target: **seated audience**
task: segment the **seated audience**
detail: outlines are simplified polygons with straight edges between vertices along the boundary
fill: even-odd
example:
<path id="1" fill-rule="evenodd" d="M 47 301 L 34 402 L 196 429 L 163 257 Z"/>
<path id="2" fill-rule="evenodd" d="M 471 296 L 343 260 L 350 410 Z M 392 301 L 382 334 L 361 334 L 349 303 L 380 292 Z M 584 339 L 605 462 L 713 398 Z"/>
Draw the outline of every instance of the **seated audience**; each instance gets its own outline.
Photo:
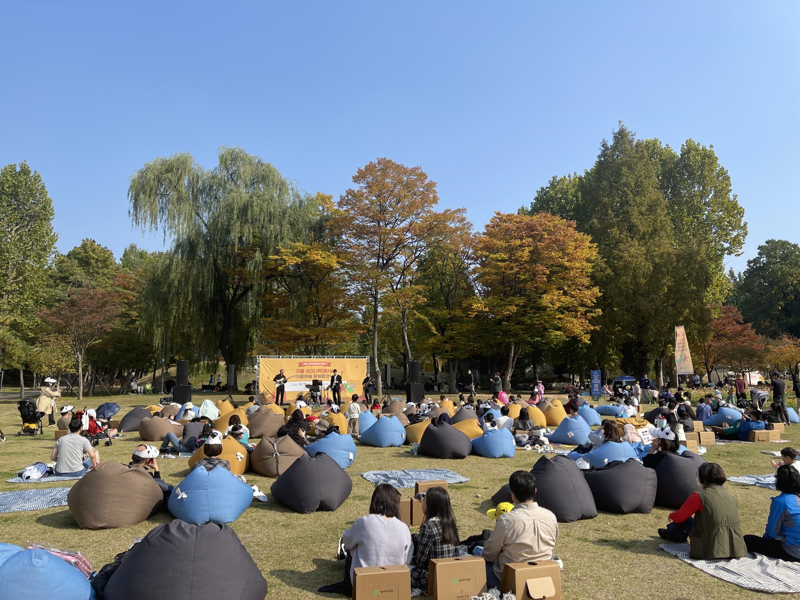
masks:
<path id="1" fill-rule="evenodd" d="M 698 400 L 696 415 L 696 420 L 703 421 L 712 417 L 712 409 L 709 402 L 709 398 L 712 397 L 710 394 L 703 397 Z"/>
<path id="2" fill-rule="evenodd" d="M 714 426 L 710 429 L 721 439 L 726 440 L 736 440 L 747 441 L 750 431 L 765 429 L 765 424 L 762 420 L 762 413 L 756 409 L 749 416 L 744 414 L 741 420 L 728 427 L 722 427 Z"/>
<path id="3" fill-rule="evenodd" d="M 208 471 L 213 470 L 217 465 L 229 471 L 231 470 L 229 461 L 217 458 L 222 452 L 222 434 L 215 430 L 205 440 L 203 444 L 203 450 L 205 458 L 197 462 L 192 466 L 192 470 L 202 466 Z"/>
<path id="4" fill-rule="evenodd" d="M 89 441 L 81 435 L 82 429 L 82 421 L 76 418 L 69 422 L 69 433 L 61 437 L 56 443 L 51 455 L 51 461 L 56 461 L 55 475 L 66 476 L 81 476 L 89 469 L 99 464 L 98 454 Z"/>
<path id="5" fill-rule="evenodd" d="M 498 429 L 493 413 L 485 413 L 484 418 L 483 431 L 486 432 L 492 430 Z"/>
<path id="6" fill-rule="evenodd" d="M 676 434 L 669 427 L 662 430 L 658 429 L 651 430 L 651 434 L 653 438 L 649 453 L 641 460 L 644 466 L 650 468 L 655 469 L 667 454 L 676 454 L 679 448 L 679 446 Z"/>
<path id="7" fill-rule="evenodd" d="M 174 433 L 170 432 L 166 433 L 160 448 L 160 452 L 193 453 L 202 443 L 203 435 L 206 431 L 206 426 L 200 418 L 196 418 L 184 426 L 182 436 L 179 440 Z M 208 425 L 208 432 L 204 435 L 207 435 L 214 429 Z"/>
<path id="8" fill-rule="evenodd" d="M 448 492 L 443 487 L 435 487 L 427 490 L 421 500 L 424 517 L 414 548 L 413 566 L 411 570 L 411 579 L 412 597 L 427 594 L 428 586 L 429 564 L 430 559 L 458 557 L 459 536 Z"/>
<path id="9" fill-rule="evenodd" d="M 520 411 L 519 416 L 514 425 L 514 430 L 521 431 L 532 431 L 536 427 L 532 419 L 530 419 L 528 409 L 523 407 Z"/>
<path id="10" fill-rule="evenodd" d="M 501 429 L 505 428 L 511 431 L 513 427 L 513 420 L 509 416 L 509 407 L 506 405 L 500 408 L 501 416 L 495 420 L 496 428 Z"/>
<path id="11" fill-rule="evenodd" d="M 794 464 L 784 464 L 777 469 L 775 487 L 780 494 L 772 499 L 765 532 L 763 536 L 745 535 L 744 540 L 748 551 L 760 554 L 769 557 L 793 562 L 800 561 L 800 507 L 797 502 L 800 495 L 800 474 Z"/>

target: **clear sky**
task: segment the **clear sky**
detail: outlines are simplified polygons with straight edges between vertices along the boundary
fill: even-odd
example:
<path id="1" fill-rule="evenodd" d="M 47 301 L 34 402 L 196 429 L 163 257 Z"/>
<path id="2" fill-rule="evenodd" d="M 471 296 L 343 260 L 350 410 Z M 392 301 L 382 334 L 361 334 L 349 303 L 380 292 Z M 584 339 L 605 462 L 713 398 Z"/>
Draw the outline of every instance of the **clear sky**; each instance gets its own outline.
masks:
<path id="1" fill-rule="evenodd" d="M 640 137 L 656 137 L 678 149 L 688 137 L 713 147 L 730 174 L 750 228 L 744 256 L 728 261 L 738 271 L 764 240 L 775 237 L 800 243 L 800 196 L 796 179 L 800 162 L 800 3 L 795 1 L 641 2 L 408 2 L 136 2 L 4 2 L 0 8 L 0 51 L 4 57 L 0 85 L 0 164 L 25 161 L 42 174 L 55 204 L 59 251 L 65 252 L 88 236 L 111 248 L 117 257 L 130 242 L 151 249 L 161 248 L 161 235 L 144 236 L 130 227 L 126 194 L 129 176 L 152 158 L 187 150 L 202 166 L 214 167 L 218 147 L 237 145 L 266 159 L 307 192 L 343 193 L 357 168 L 380 156 L 423 168 L 437 184 L 443 207 L 464 207 L 479 230 L 495 211 L 514 212 L 552 177 L 591 167 L 603 137 L 609 137 L 620 119 Z"/>

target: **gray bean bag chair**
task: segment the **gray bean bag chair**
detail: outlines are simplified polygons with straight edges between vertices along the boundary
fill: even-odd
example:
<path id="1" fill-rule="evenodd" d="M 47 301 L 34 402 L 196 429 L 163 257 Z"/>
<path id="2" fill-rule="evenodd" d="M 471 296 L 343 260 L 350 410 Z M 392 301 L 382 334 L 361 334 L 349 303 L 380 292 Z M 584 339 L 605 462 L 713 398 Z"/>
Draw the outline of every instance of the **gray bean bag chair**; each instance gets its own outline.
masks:
<path id="1" fill-rule="evenodd" d="M 590 471 L 585 473 L 585 479 L 591 489 L 597 509 L 608 512 L 625 514 L 637 512 L 648 513 L 652 511 L 655 501 L 657 489 L 657 477 L 654 470 L 645 467 L 635 459 L 629 459 L 624 462 L 615 461 L 600 469 Z"/>
<path id="2" fill-rule="evenodd" d="M 463 407 L 462 406 L 455 414 L 451 419 L 451 424 L 455 425 L 460 422 L 471 419 L 477 419 L 477 415 L 475 410 Z"/>
<path id="3" fill-rule="evenodd" d="M 127 552 L 123 561 L 109 579 L 104 591 L 105 600 L 140 600 L 162 598 L 172 600 L 194 600 L 209 598 L 245 600 L 264 600 L 267 593 L 267 583 L 253 560 L 232 529 L 224 524 L 192 525 L 178 519 L 153 529 Z"/>
<path id="4" fill-rule="evenodd" d="M 318 454 L 312 458 L 306 454 L 295 461 L 271 486 L 271 493 L 274 500 L 289 509 L 302 514 L 312 513 L 318 510 L 334 511 L 348 498 L 352 490 L 352 481 L 342 468 L 327 454 Z"/>
<path id="5" fill-rule="evenodd" d="M 263 408 L 249 417 L 249 424 L 248 426 L 250 439 L 255 439 L 267 437 L 277 437 L 278 431 L 285 423 L 284 417 L 267 408 Z"/>
<path id="6" fill-rule="evenodd" d="M 300 457 L 307 455 L 305 449 L 301 447 L 287 434 L 279 438 L 271 437 L 263 437 L 250 456 L 250 463 L 253 471 L 265 476 L 275 478 L 280 476 Z"/>
<path id="7" fill-rule="evenodd" d="M 448 423 L 443 423 L 437 426 L 432 423 L 426 430 L 420 442 L 419 451 L 420 455 L 443 459 L 463 459 L 471 453 L 472 449 L 472 443 L 469 437 Z"/>
<path id="8" fill-rule="evenodd" d="M 173 404 L 169 404 L 163 408 L 160 412 L 164 418 L 170 418 L 175 419 L 177 416 L 181 408 L 181 405 Z"/>
<path id="9" fill-rule="evenodd" d="M 675 509 L 679 509 L 692 493 L 701 490 L 698 475 L 698 467 L 706 460 L 689 452 L 682 455 L 667 453 L 661 461 L 655 470 L 657 477 L 657 492 L 655 504 L 661 507 Z M 698 461 L 693 457 L 697 457 Z"/>
<path id="10" fill-rule="evenodd" d="M 394 415 L 403 413 L 406 407 L 406 403 L 399 401 L 395 400 L 391 402 L 385 407 L 381 410 L 382 414 L 387 414 Z"/>
<path id="11" fill-rule="evenodd" d="M 140 407 L 136 407 L 129 412 L 121 419 L 119 431 L 124 432 L 129 432 L 138 431 L 141 421 L 145 418 L 150 418 L 151 414 L 149 410 Z"/>
<path id="12" fill-rule="evenodd" d="M 143 441 L 155 441 L 159 442 L 163 441 L 167 433 L 171 432 L 179 438 L 183 436 L 183 426 L 179 424 L 173 424 L 168 419 L 157 417 L 143 418 L 140 423 L 138 431 L 140 436 Z"/>

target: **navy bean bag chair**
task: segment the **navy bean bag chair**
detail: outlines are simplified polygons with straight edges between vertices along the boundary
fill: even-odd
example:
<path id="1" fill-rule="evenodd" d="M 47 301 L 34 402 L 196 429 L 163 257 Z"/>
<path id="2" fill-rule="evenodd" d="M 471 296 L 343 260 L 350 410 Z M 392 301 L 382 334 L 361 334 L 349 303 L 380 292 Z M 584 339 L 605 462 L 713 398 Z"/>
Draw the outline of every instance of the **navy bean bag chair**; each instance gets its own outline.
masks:
<path id="1" fill-rule="evenodd" d="M 486 458 L 512 458 L 515 454 L 516 450 L 516 446 L 514 437 L 510 430 L 504 428 L 497 430 L 491 430 L 476 438 L 471 441 L 473 453 Z"/>
<path id="2" fill-rule="evenodd" d="M 587 423 L 581 416 L 575 418 L 569 417 L 562 420 L 560 424 L 550 436 L 547 436 L 550 442 L 569 445 L 581 445 L 589 442 L 588 437 L 592 430 Z"/>
<path id="3" fill-rule="evenodd" d="M 313 513 L 318 510 L 335 511 L 349 496 L 352 490 L 352 480 L 330 456 L 321 453 L 313 457 L 306 455 L 295 461 L 271 486 L 271 492 L 273 499 L 283 506 L 301 514 Z"/>
<path id="4" fill-rule="evenodd" d="M 569 453 L 568 457 L 576 461 L 580 458 L 584 458 L 592 468 L 601 468 L 614 461 L 625 461 L 630 458 L 638 459 L 638 455 L 629 442 L 606 442 L 601 446 L 596 448 L 585 454 L 581 454 L 574 451 Z"/>
<path id="5" fill-rule="evenodd" d="M 460 422 L 471 419 L 477 419 L 476 411 L 470 408 L 462 407 L 455 414 L 451 419 L 451 424 L 455 425 Z"/>
<path id="6" fill-rule="evenodd" d="M 323 453 L 329 455 L 343 470 L 351 465 L 356 457 L 356 446 L 350 434 L 340 434 L 333 432 L 306 447 L 305 450 L 312 458 L 319 453 Z"/>
<path id="7" fill-rule="evenodd" d="M 793 407 L 787 406 L 786 409 L 790 423 L 795 424 L 800 423 L 800 416 L 797 412 Z"/>
<path id="8" fill-rule="evenodd" d="M 600 405 L 592 409 L 598 414 L 602 416 L 615 416 L 621 412 L 619 406 L 611 404 L 612 405 Z"/>
<path id="9" fill-rule="evenodd" d="M 584 404 L 579 407 L 578 414 L 580 416 L 586 421 L 589 426 L 600 426 L 602 423 L 601 415 L 593 408 L 591 408 L 588 404 Z"/>
<path id="10" fill-rule="evenodd" d="M 372 412 L 368 411 L 362 411 L 359 417 L 359 436 L 363 435 L 366 431 L 376 423 L 377 423 L 378 419 Z"/>
<path id="11" fill-rule="evenodd" d="M 3 544 L 4 548 L 0 552 L 0 586 L 0 599 L 5 600 L 49 599 L 68 600 L 88 600 L 94 597 L 91 584 L 82 572 L 65 561 L 47 551 L 39 549 L 23 550 L 7 544 Z"/>
<path id="12" fill-rule="evenodd" d="M 472 452 L 472 443 L 469 437 L 448 423 L 443 423 L 437 426 L 432 424 L 425 431 L 419 446 L 419 454 L 435 458 L 446 459 L 464 459 Z"/>
<path id="13" fill-rule="evenodd" d="M 177 519 L 153 529 L 127 552 L 124 560 L 109 579 L 104 591 L 104 600 L 140 600 L 147 599 L 194 600 L 202 598 L 249 600 L 264 600 L 267 593 L 267 582 L 234 531 L 228 525 L 211 523 L 203 525 L 193 525 Z"/>
<path id="14" fill-rule="evenodd" d="M 119 412 L 120 408 L 119 404 L 111 402 L 109 402 L 100 405 L 96 410 L 96 419 L 103 419 L 108 420 L 110 419 Z"/>
<path id="15" fill-rule="evenodd" d="M 359 441 L 365 445 L 380 447 L 397 447 L 402 446 L 405 440 L 405 429 L 396 417 L 387 415 L 380 418 L 365 431 L 360 433 Z M 362 413 L 359 424 L 363 423 L 363 415 L 369 413 Z"/>
<path id="16" fill-rule="evenodd" d="M 630 459 L 624 462 L 614 462 L 603 468 L 589 471 L 584 474 L 585 479 L 591 490 L 597 509 L 607 512 L 625 514 L 637 512 L 642 513 L 650 513 L 654 506 L 657 490 L 657 477 L 654 470 L 646 468 L 638 460 Z"/>
<path id="17" fill-rule="evenodd" d="M 201 468 L 194 469 L 172 492 L 168 501 L 169 512 L 175 517 L 189 523 L 200 525 L 207 523 L 230 523 L 236 520 L 252 502 L 253 490 L 223 467 L 217 466 L 211 471 Z"/>
<path id="18" fill-rule="evenodd" d="M 655 469 L 657 477 L 657 492 L 655 504 L 663 508 L 679 509 L 691 494 L 701 489 L 698 477 L 698 468 L 705 460 L 690 452 L 682 455 L 667 453 Z M 694 457 L 700 459 L 699 463 Z"/>
<path id="19" fill-rule="evenodd" d="M 127 413 L 121 420 L 119 430 L 121 432 L 131 432 L 136 431 L 138 432 L 141 421 L 145 418 L 151 418 L 151 413 L 146 408 L 136 407 Z"/>
<path id="20" fill-rule="evenodd" d="M 726 422 L 732 425 L 741 420 L 743 415 L 739 411 L 725 407 L 721 407 L 717 413 L 711 417 L 703 421 L 704 427 L 717 426 L 722 426 Z"/>
<path id="21" fill-rule="evenodd" d="M 496 409 L 492 408 L 493 409 L 488 409 L 481 417 L 479 420 L 480 424 L 483 425 L 485 416 L 490 413 L 493 414 L 495 420 L 502 416 L 500 409 Z"/>

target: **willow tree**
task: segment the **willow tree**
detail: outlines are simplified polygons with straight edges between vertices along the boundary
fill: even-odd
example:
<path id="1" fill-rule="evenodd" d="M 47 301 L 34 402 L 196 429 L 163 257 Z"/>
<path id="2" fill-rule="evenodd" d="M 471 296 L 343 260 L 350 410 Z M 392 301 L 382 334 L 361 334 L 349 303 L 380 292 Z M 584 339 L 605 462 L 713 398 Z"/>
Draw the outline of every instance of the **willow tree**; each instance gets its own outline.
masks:
<path id="1" fill-rule="evenodd" d="M 218 166 L 207 171 L 185 153 L 159 158 L 147 164 L 132 176 L 129 188 L 130 214 L 135 225 L 144 230 L 162 231 L 165 240 L 172 239 L 171 251 L 160 262 L 155 281 L 150 283 L 146 312 L 170 330 L 181 332 L 180 339 L 170 341 L 174 354 L 212 362 L 221 355 L 227 365 L 241 363 L 252 346 L 259 324 L 258 298 L 267 282 L 258 276 L 263 260 L 296 241 L 302 241 L 311 213 L 309 199 L 270 164 L 237 148 L 222 148 L 218 154 Z"/>

